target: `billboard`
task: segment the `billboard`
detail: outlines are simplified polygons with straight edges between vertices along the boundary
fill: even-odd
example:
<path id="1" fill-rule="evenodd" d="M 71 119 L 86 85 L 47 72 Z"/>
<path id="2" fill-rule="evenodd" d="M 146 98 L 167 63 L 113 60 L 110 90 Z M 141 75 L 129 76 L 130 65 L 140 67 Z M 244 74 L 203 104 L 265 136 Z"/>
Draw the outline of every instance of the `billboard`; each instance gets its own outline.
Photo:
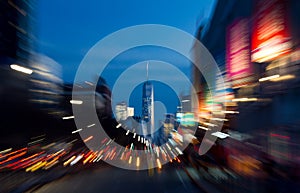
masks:
<path id="1" fill-rule="evenodd" d="M 227 28 L 226 41 L 226 66 L 227 76 L 228 80 L 232 82 L 232 87 L 238 87 L 252 82 L 253 69 L 251 64 L 250 47 L 250 37 L 249 20 L 244 18 L 245 19 L 240 19 L 236 21 L 231 25 Z"/>
<path id="2" fill-rule="evenodd" d="M 289 33 L 287 14 L 287 0 L 271 0 L 267 1 L 263 0 L 259 0 L 255 10 L 254 20 L 253 25 L 252 42 L 252 46 L 251 53 L 252 51 L 251 60 L 254 62 L 266 62 L 271 61 L 281 56 L 289 54 L 292 46 L 290 32 Z"/>

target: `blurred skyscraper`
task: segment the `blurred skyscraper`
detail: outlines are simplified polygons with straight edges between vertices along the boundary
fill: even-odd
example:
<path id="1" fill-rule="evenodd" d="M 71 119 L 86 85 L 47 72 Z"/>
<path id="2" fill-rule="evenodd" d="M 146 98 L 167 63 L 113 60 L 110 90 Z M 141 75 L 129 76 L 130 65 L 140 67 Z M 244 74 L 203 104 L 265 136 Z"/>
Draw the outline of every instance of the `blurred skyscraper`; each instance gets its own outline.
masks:
<path id="1" fill-rule="evenodd" d="M 36 1 L 22 1 L 4 0 L 0 0 L 0 55 L 2 60 L 1 64 L 5 64 L 3 60 L 7 61 L 16 59 L 26 65 L 29 56 L 31 51 L 35 45 L 36 39 L 33 28 L 35 27 L 34 18 L 34 10 L 36 6 Z"/>
<path id="2" fill-rule="evenodd" d="M 118 121 L 122 121 L 126 120 L 128 116 L 127 111 L 127 104 L 125 102 L 121 102 L 117 104 L 115 108 L 116 120 Z"/>
<path id="3" fill-rule="evenodd" d="M 151 134 L 151 137 L 153 137 L 154 129 L 155 131 L 154 124 L 154 103 L 153 105 L 154 99 L 154 91 L 152 83 L 148 80 L 148 62 L 147 64 L 147 79 L 145 83 L 143 85 L 142 105 L 142 117 L 144 121 L 147 126 L 147 135 Z"/>
<path id="4" fill-rule="evenodd" d="M 61 98 L 62 79 L 61 78 L 62 74 L 60 65 L 52 59 L 47 56 L 37 53 L 38 42 L 37 33 L 36 19 L 37 0 L 28 1 L 0 0 L 0 75 L 1 79 L 0 96 L 0 106 L 1 104 L 0 119 L 1 123 L 0 130 L 1 141 L 0 146 L 3 145 L 22 143 L 26 143 L 27 139 L 33 136 L 48 133 L 54 133 L 53 128 L 59 130 L 58 124 L 61 118 L 61 109 L 59 109 L 59 105 Z"/>

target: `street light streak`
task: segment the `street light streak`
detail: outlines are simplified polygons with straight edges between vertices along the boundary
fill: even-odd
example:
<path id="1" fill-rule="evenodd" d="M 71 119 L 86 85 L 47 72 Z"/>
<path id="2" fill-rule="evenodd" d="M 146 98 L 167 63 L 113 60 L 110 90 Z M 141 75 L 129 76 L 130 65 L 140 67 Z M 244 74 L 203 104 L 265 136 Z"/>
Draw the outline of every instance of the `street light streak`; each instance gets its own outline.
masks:
<path id="1" fill-rule="evenodd" d="M 124 152 L 122 152 L 120 159 L 121 160 L 123 160 L 124 154 Z"/>
<path id="2" fill-rule="evenodd" d="M 191 100 L 182 100 L 181 102 L 186 103 L 184 102 L 189 102 Z"/>
<path id="3" fill-rule="evenodd" d="M 175 150 L 181 155 L 184 153 L 177 147 L 175 147 Z"/>
<path id="4" fill-rule="evenodd" d="M 83 104 L 83 101 L 81 100 L 70 100 L 71 105 L 72 104 L 74 104 L 78 105 Z"/>
<path id="5" fill-rule="evenodd" d="M 54 152 L 54 156 L 58 155 L 59 154 L 65 150 L 63 149 L 60 150 L 55 153 Z"/>
<path id="6" fill-rule="evenodd" d="M 120 122 L 116 127 L 116 128 L 120 128 L 122 125 Z"/>
<path id="7" fill-rule="evenodd" d="M 116 154 L 115 150 L 114 152 L 113 150 L 110 154 L 109 158 L 111 159 L 109 160 L 113 160 Z"/>
<path id="8" fill-rule="evenodd" d="M 133 143 L 131 143 L 130 150 L 133 150 L 134 146 Z"/>
<path id="9" fill-rule="evenodd" d="M 72 134 L 82 131 L 82 129 L 77 129 L 79 130 L 72 131 Z"/>
<path id="10" fill-rule="evenodd" d="M 5 160 L 0 162 L 0 166 L 1 165 L 5 163 L 15 159 L 24 155 L 28 152 L 26 151 L 19 153 L 13 156 L 12 156 Z"/>
<path id="11" fill-rule="evenodd" d="M 107 138 L 106 138 L 102 140 L 101 143 L 102 144 L 106 142 L 107 140 Z"/>
<path id="12" fill-rule="evenodd" d="M 168 141 L 172 146 L 176 146 L 177 144 L 175 140 L 174 142 L 174 140 L 170 138 Z"/>
<path id="13" fill-rule="evenodd" d="M 275 82 L 287 80 L 292 79 L 293 79 L 297 76 L 290 74 L 286 74 L 288 75 L 284 75 L 277 78 L 275 78 L 269 81 Z"/>
<path id="14" fill-rule="evenodd" d="M 202 126 L 198 126 L 198 128 L 205 130 L 210 130 L 210 129 Z"/>
<path id="15" fill-rule="evenodd" d="M 218 137 L 222 139 L 226 138 L 231 135 L 221 132 L 217 131 L 219 132 L 215 132 L 210 135 L 212 135 Z"/>
<path id="16" fill-rule="evenodd" d="M 132 156 L 130 156 L 128 163 L 131 164 L 132 160 Z"/>
<path id="17" fill-rule="evenodd" d="M 29 138 L 33 140 L 36 139 L 43 137 L 45 137 L 45 134 L 44 134 L 37 136 Z"/>
<path id="18" fill-rule="evenodd" d="M 211 123 L 205 122 L 202 123 L 208 126 L 214 127 L 218 125 L 216 125 Z"/>
<path id="19" fill-rule="evenodd" d="M 77 141 L 79 139 L 75 139 L 71 141 L 67 144 L 71 144 Z"/>
<path id="20" fill-rule="evenodd" d="M 62 117 L 63 120 L 72 119 L 75 117 L 73 116 L 69 116 L 65 117 Z"/>
<path id="21" fill-rule="evenodd" d="M 12 64 L 10 65 L 11 69 L 27 74 L 32 74 L 33 72 L 34 71 L 28 68 L 23 67 L 16 64 Z"/>
<path id="22" fill-rule="evenodd" d="M 22 151 L 25 151 L 29 148 L 25 147 L 27 148 L 23 148 L 9 153 L 5 155 L 0 156 L 0 159 L 14 154 L 18 153 Z"/>
<path id="23" fill-rule="evenodd" d="M 239 114 L 239 111 L 223 111 L 224 114 Z"/>
<path id="24" fill-rule="evenodd" d="M 158 158 L 159 156 L 159 149 L 160 148 L 156 147 L 154 149 L 156 152 Z"/>
<path id="25" fill-rule="evenodd" d="M 91 124 L 91 125 L 86 126 L 89 128 L 95 126 L 95 124 Z"/>
<path id="26" fill-rule="evenodd" d="M 140 165 L 140 159 L 141 158 L 137 157 L 136 166 L 139 167 Z"/>
<path id="27" fill-rule="evenodd" d="M 94 84 L 88 81 L 85 81 L 85 83 L 91 86 L 95 85 Z"/>
<path id="28" fill-rule="evenodd" d="M 86 142 L 90 141 L 93 137 L 94 136 L 92 136 L 91 136 L 87 138 L 83 141 Z"/>
<path id="29" fill-rule="evenodd" d="M 112 140 L 111 139 L 105 144 L 108 145 L 110 144 Z"/>
<path id="30" fill-rule="evenodd" d="M 38 163 L 34 166 L 36 167 L 31 168 L 31 172 L 33 172 L 37 170 L 46 165 L 47 161 L 43 161 Z"/>
<path id="31" fill-rule="evenodd" d="M 259 99 L 255 98 L 236 98 L 231 100 L 233 101 L 231 102 L 243 102 L 256 101 Z"/>
<path id="32" fill-rule="evenodd" d="M 211 120 L 222 121 L 228 121 L 228 119 L 215 118 L 211 118 Z"/>
<path id="33" fill-rule="evenodd" d="M 7 149 L 0 151 L 0 154 L 6 153 L 12 150 L 12 148 L 8 148 L 10 149 Z"/>
<path id="34" fill-rule="evenodd" d="M 104 159 L 105 162 L 106 160 L 110 155 L 111 152 L 106 152 Z"/>
<path id="35" fill-rule="evenodd" d="M 82 159 L 84 154 L 82 154 L 78 156 L 77 155 L 76 159 L 75 159 L 70 163 L 70 167 L 71 166 L 75 164 Z"/>
<path id="36" fill-rule="evenodd" d="M 46 162 L 45 167 L 43 168 L 47 169 L 49 168 L 54 165 L 51 164 L 54 164 L 56 161 L 57 163 L 58 158 L 59 160 L 59 155 L 58 157 L 52 158 L 54 159 L 49 162 Z M 50 166 L 50 167 L 49 167 L 49 166 Z"/>
<path id="37" fill-rule="evenodd" d="M 259 79 L 259 82 L 261 82 L 273 79 L 278 78 L 281 76 L 278 74 L 270 76 L 267 77 L 264 77 Z"/>
<path id="38" fill-rule="evenodd" d="M 101 155 L 97 158 L 96 162 L 99 162 L 103 157 L 103 155 Z"/>
<path id="39" fill-rule="evenodd" d="M 166 145 L 167 146 L 170 151 L 171 149 L 171 148 L 167 142 Z"/>
<path id="40" fill-rule="evenodd" d="M 65 162 L 62 164 L 65 166 L 72 162 L 76 157 L 77 156 L 73 156 Z"/>
<path id="41" fill-rule="evenodd" d="M 108 145 L 114 141 L 116 139 L 114 138 L 115 139 L 111 139 L 105 144 Z M 107 148 L 108 148 L 108 147 L 107 146 Z"/>
<path id="42" fill-rule="evenodd" d="M 42 147 L 42 149 L 46 149 L 55 145 L 56 143 L 53 142 L 53 143 L 47 145 Z"/>
<path id="43" fill-rule="evenodd" d="M 156 162 L 157 161 L 158 168 L 161 169 L 162 167 L 160 160 L 157 158 Z"/>
<path id="44" fill-rule="evenodd" d="M 54 160 L 45 165 L 44 169 L 47 170 L 54 166 L 55 165 L 59 163 L 59 161 L 58 160 Z"/>
<path id="45" fill-rule="evenodd" d="M 39 139 L 28 143 L 28 145 L 31 145 L 42 141 L 46 138 L 41 138 L 43 139 Z"/>
<path id="46" fill-rule="evenodd" d="M 84 165 L 94 156 L 92 152 L 83 162 Z"/>

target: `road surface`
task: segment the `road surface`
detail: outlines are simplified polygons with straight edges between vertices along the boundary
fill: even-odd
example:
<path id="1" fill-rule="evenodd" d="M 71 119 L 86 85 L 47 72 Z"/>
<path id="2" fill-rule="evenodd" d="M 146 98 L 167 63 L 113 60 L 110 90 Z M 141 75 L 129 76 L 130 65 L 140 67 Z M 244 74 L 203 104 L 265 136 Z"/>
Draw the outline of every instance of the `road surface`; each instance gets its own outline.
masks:
<path id="1" fill-rule="evenodd" d="M 193 183 L 183 170 L 174 166 L 168 165 L 159 171 L 155 169 L 152 172 L 148 171 L 133 171 L 116 168 L 111 166 L 107 166 L 86 170 L 79 171 L 78 173 L 68 175 L 37 188 L 33 189 L 27 192 L 44 193 L 51 193 L 55 192 L 64 193 L 81 193 L 83 192 L 87 193 L 91 192 L 118 193 L 168 193 L 201 193 L 200 189 Z"/>

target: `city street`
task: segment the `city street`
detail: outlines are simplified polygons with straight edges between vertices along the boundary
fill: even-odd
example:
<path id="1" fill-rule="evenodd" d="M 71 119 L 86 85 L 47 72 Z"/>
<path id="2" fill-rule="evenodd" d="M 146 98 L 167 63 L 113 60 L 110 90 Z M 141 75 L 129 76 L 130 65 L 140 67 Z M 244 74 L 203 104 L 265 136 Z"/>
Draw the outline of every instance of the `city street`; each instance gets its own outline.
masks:
<path id="1" fill-rule="evenodd" d="M 133 192 L 154 193 L 152 192 L 161 193 L 175 192 L 186 193 L 193 193 L 200 192 L 200 190 L 190 179 L 184 171 L 184 170 L 169 166 L 164 167 L 161 171 L 154 170 L 146 171 L 130 171 L 117 168 L 106 165 L 105 166 L 94 169 L 83 170 L 75 174 L 67 175 L 60 179 L 56 180 L 38 188 L 33 189 L 29 192 L 43 193 L 58 192 L 72 193 L 91 192 L 107 192 L 114 193 L 121 192 L 125 193 Z"/>

